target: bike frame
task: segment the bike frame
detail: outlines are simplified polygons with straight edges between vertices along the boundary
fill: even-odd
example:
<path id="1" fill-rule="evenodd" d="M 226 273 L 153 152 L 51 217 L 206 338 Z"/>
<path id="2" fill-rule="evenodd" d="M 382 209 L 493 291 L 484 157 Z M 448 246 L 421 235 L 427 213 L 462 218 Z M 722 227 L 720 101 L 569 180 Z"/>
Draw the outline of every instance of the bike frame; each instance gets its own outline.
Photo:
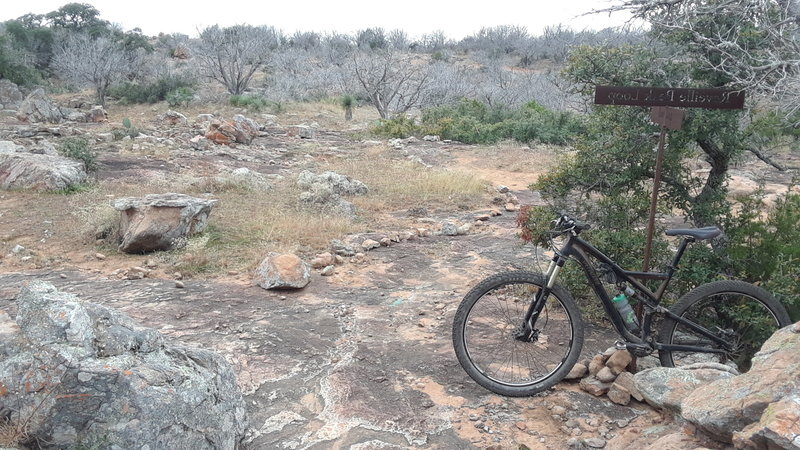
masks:
<path id="1" fill-rule="evenodd" d="M 535 330 L 534 325 L 548 298 L 560 271 L 570 258 L 578 262 L 597 297 L 599 298 L 607 314 L 618 333 L 627 343 L 640 346 L 649 346 L 651 350 L 659 350 L 716 353 L 722 353 L 732 348 L 730 344 L 707 329 L 691 321 L 677 315 L 660 305 L 661 300 L 672 277 L 677 270 L 678 264 L 688 244 L 696 240 L 691 237 L 684 237 L 673 259 L 666 272 L 647 272 L 629 271 L 622 268 L 611 259 L 589 243 L 581 238 L 574 232 L 570 232 L 568 239 L 561 249 L 556 252 L 546 274 L 547 285 L 539 291 L 526 314 L 525 321 L 529 330 Z M 613 272 L 620 282 L 628 283 L 639 294 L 638 298 L 644 303 L 644 314 L 640 328 L 642 336 L 636 336 L 627 329 L 621 315 L 614 306 L 601 281 L 597 271 L 588 260 L 590 256 L 607 265 Z M 720 345 L 723 349 L 668 344 L 655 342 L 652 338 L 652 318 L 656 312 L 684 325 Z M 661 280 L 661 284 L 655 293 L 642 284 L 639 280 Z"/>

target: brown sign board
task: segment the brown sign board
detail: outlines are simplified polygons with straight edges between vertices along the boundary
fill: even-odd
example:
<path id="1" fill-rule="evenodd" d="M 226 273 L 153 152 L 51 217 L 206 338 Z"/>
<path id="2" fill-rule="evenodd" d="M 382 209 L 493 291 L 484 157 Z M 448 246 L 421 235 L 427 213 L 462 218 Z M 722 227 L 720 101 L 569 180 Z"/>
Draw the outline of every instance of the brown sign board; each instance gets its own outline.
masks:
<path id="1" fill-rule="evenodd" d="M 713 109 L 743 109 L 745 94 L 744 90 L 673 88 L 638 87 L 601 86 L 596 86 L 594 104 L 608 105 L 655 106 L 690 107 Z"/>
<path id="2" fill-rule="evenodd" d="M 658 106 L 651 109 L 651 121 L 657 124 L 662 125 L 668 129 L 673 130 L 681 130 L 683 120 L 685 114 L 683 110 L 675 108 Z"/>

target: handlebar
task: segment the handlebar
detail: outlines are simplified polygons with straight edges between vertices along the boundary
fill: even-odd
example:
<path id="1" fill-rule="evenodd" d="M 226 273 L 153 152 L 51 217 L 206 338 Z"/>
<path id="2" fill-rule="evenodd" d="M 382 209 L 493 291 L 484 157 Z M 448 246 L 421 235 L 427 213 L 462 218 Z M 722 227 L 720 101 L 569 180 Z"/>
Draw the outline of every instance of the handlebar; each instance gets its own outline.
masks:
<path id="1" fill-rule="evenodd" d="M 576 236 L 583 231 L 591 228 L 591 224 L 583 222 L 564 214 L 557 219 L 553 221 L 554 230 L 552 231 L 562 234 L 569 232 Z"/>

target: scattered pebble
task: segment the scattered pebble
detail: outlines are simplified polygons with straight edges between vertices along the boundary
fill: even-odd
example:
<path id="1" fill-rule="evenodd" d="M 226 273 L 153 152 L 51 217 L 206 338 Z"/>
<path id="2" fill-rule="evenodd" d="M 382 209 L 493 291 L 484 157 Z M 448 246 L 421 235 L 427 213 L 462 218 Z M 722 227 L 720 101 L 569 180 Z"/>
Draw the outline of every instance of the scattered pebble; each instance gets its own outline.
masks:
<path id="1" fill-rule="evenodd" d="M 184 282 L 180 281 L 181 280 L 176 280 L 175 283 L 175 287 L 181 289 L 185 288 L 185 286 Z"/>

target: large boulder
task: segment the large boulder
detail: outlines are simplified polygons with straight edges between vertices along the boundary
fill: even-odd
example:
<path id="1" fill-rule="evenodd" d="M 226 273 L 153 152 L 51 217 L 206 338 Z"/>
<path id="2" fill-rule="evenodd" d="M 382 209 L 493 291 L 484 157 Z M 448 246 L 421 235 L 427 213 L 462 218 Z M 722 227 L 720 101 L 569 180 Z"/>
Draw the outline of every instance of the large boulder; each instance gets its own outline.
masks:
<path id="1" fill-rule="evenodd" d="M 127 316 L 107 307 L 81 301 L 73 295 L 57 291 L 52 284 L 35 281 L 22 289 L 17 299 L 18 310 L 16 321 L 0 310 L 0 411 L 10 412 L 10 425 L 24 425 L 27 431 L 19 444 L 47 448 L 130 448 L 133 443 L 139 448 L 172 448 L 235 449 L 242 437 L 247 425 L 245 406 L 231 366 L 220 356 L 207 350 L 167 343 L 158 331 L 143 327 Z"/>
<path id="2" fill-rule="evenodd" d="M 62 190 L 86 182 L 87 174 L 82 162 L 56 155 L 37 154 L 20 151 L 20 147 L 4 141 L 4 145 L 0 149 L 0 189 L 26 189 L 48 191 Z"/>
<path id="3" fill-rule="evenodd" d="M 722 379 L 729 379 L 735 376 L 736 372 L 728 366 L 712 363 L 698 363 L 679 368 L 658 367 L 649 369 L 636 373 L 633 377 L 635 387 L 649 404 L 655 407 L 669 410 L 680 413 L 682 401 L 695 390 L 711 382 Z"/>
<path id="4" fill-rule="evenodd" d="M 195 198 L 181 193 L 150 194 L 142 198 L 127 197 L 114 201 L 114 208 L 121 211 L 120 224 L 120 250 L 127 253 L 143 253 L 161 250 L 168 250 L 184 246 L 191 235 L 204 231 L 211 211 L 217 200 Z"/>
<path id="5" fill-rule="evenodd" d="M 22 121 L 37 122 L 60 123 L 63 119 L 62 113 L 57 105 L 47 96 L 42 88 L 37 88 L 21 103 L 17 111 L 17 118 Z"/>
<path id="6" fill-rule="evenodd" d="M 20 105 L 24 98 L 24 95 L 17 85 L 9 80 L 5 79 L 0 79 L 0 110 L 16 110 Z"/>
<path id="7" fill-rule="evenodd" d="M 797 399 L 800 394 L 800 323 L 780 329 L 764 343 L 760 351 L 754 356 L 750 370 L 742 375 L 712 382 L 694 391 L 682 401 L 682 416 L 716 438 L 730 443 L 734 432 L 747 430 L 739 439 L 765 440 L 775 445 L 757 448 L 800 448 L 799 430 L 796 419 L 789 427 L 781 425 L 789 417 L 800 417 L 800 405 Z M 792 442 L 793 446 L 785 447 L 780 442 Z"/>
<path id="8" fill-rule="evenodd" d="M 209 140 L 219 144 L 224 144 L 229 145 L 234 143 L 249 144 L 258 136 L 259 130 L 259 126 L 256 122 L 241 115 L 236 115 L 233 121 L 229 121 L 217 119 L 213 119 L 209 122 L 205 137 Z"/>
<path id="9" fill-rule="evenodd" d="M 270 253 L 261 263 L 255 271 L 254 283 L 265 289 L 301 289 L 310 283 L 311 269 L 309 264 L 301 260 L 298 256 L 291 254 L 286 254 Z"/>

